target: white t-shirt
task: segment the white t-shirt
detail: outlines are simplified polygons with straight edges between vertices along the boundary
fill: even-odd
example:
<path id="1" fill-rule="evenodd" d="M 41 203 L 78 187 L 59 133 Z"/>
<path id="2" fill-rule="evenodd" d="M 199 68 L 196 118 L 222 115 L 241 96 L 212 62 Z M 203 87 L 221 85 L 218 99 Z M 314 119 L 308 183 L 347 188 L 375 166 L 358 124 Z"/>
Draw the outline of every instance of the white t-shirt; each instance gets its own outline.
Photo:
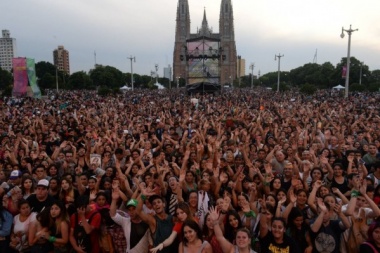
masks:
<path id="1" fill-rule="evenodd" d="M 13 222 L 14 226 L 13 230 L 15 234 L 19 232 L 25 233 L 28 232 L 30 223 L 36 220 L 36 213 L 34 212 L 32 212 L 27 219 L 23 222 L 20 221 L 19 216 L 20 216 L 19 214 L 15 216 Z"/>

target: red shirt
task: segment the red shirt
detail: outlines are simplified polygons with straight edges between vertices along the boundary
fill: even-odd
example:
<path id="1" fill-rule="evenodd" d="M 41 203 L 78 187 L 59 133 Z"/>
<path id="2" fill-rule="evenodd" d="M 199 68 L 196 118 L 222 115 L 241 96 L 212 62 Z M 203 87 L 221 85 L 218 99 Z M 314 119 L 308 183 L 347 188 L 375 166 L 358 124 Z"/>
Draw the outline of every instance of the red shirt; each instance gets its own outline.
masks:
<path id="1" fill-rule="evenodd" d="M 101 223 L 101 217 L 100 213 L 96 213 L 92 218 L 89 224 L 94 228 L 91 233 L 90 235 L 92 247 L 91 250 L 92 253 L 100 253 L 99 238 L 99 231 Z M 70 218 L 70 222 L 72 230 L 73 229 L 75 229 L 76 214 L 73 214 Z M 87 220 L 88 221 L 91 215 L 95 212 L 97 212 L 98 211 L 94 210 L 87 214 L 85 214 L 86 221 Z M 80 225 L 80 220 L 78 217 L 78 225 Z"/>

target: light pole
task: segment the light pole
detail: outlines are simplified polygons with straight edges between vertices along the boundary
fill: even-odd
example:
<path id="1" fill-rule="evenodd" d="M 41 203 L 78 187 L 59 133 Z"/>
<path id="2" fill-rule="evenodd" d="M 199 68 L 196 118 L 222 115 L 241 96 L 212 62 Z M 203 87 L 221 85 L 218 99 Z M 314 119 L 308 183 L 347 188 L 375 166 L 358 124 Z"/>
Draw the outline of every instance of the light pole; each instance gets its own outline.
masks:
<path id="1" fill-rule="evenodd" d="M 361 85 L 362 79 L 362 66 L 363 62 L 360 62 L 360 74 L 359 81 L 359 85 Z"/>
<path id="2" fill-rule="evenodd" d="M 251 90 L 253 87 L 253 73 L 255 65 L 253 62 L 250 66 L 251 71 L 252 69 L 251 78 Z"/>
<path id="3" fill-rule="evenodd" d="M 179 87 L 179 78 L 181 77 L 176 77 L 177 83 L 177 90 Z"/>
<path id="4" fill-rule="evenodd" d="M 132 91 L 134 91 L 134 87 L 133 72 L 133 64 L 132 59 L 135 63 L 136 62 L 136 58 L 134 56 L 132 57 L 131 55 L 130 57 L 126 58 L 130 60 L 131 64 L 131 81 Z"/>
<path id="5" fill-rule="evenodd" d="M 56 66 L 56 74 L 55 72 L 56 76 L 56 91 L 58 94 L 59 89 L 58 88 L 58 66 Z"/>
<path id="6" fill-rule="evenodd" d="M 280 53 L 277 55 L 275 55 L 275 59 L 276 61 L 278 57 L 278 75 L 277 88 L 277 92 L 279 92 L 280 82 L 280 67 L 281 57 L 284 57 L 284 55 L 281 55 Z"/>
<path id="7" fill-rule="evenodd" d="M 350 62 L 350 55 L 351 39 L 351 35 L 354 31 L 358 31 L 358 29 L 352 29 L 350 24 L 350 28 L 346 30 L 343 26 L 342 28 L 342 32 L 340 36 L 341 36 L 342 40 L 343 39 L 345 35 L 344 32 L 347 32 L 348 36 L 348 42 L 347 59 L 346 73 L 345 88 L 345 98 L 348 98 L 349 84 L 349 80 Z"/>
<path id="8" fill-rule="evenodd" d="M 157 64 L 155 64 L 156 76 L 156 84 L 158 84 L 158 71 L 159 65 Z"/>
<path id="9" fill-rule="evenodd" d="M 172 75 L 171 77 L 172 73 L 171 67 L 169 64 L 168 68 L 169 66 L 169 87 L 168 85 L 169 89 L 171 89 L 171 81 Z"/>

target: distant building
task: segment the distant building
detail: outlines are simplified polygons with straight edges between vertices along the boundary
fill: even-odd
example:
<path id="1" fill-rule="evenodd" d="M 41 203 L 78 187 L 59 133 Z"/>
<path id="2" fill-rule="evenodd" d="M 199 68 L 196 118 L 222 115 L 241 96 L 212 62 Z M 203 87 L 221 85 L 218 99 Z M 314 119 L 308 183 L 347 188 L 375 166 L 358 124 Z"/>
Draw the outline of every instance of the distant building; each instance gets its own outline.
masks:
<path id="1" fill-rule="evenodd" d="M 238 78 L 241 77 L 245 76 L 245 67 L 246 69 L 245 63 L 245 59 L 241 58 L 241 56 L 238 56 L 237 59 L 237 76 Z"/>
<path id="2" fill-rule="evenodd" d="M 178 0 L 177 9 L 174 52 L 173 57 L 173 78 L 183 78 L 190 84 L 193 82 L 206 81 L 214 83 L 224 84 L 229 82 L 237 77 L 237 56 L 235 39 L 234 20 L 232 0 L 221 0 L 219 20 L 219 33 L 214 33 L 208 24 L 205 9 L 201 26 L 196 33 L 191 33 L 190 28 L 190 16 L 188 0 Z"/>
<path id="3" fill-rule="evenodd" d="M 10 33 L 9 30 L 2 30 L 2 38 L 0 38 L 0 67 L 4 70 L 11 72 L 13 66 L 12 65 L 12 60 L 16 55 L 16 39 L 10 37 Z"/>
<path id="4" fill-rule="evenodd" d="M 164 78 L 166 78 L 170 79 L 171 77 L 171 73 L 172 75 L 171 71 L 171 67 L 169 64 L 167 68 L 166 66 L 163 70 L 164 72 Z"/>
<path id="5" fill-rule="evenodd" d="M 53 52 L 53 56 L 54 64 L 58 69 L 60 71 L 70 74 L 69 54 L 69 53 L 65 48 L 64 50 L 64 46 L 58 46 L 58 49 L 55 49 Z"/>

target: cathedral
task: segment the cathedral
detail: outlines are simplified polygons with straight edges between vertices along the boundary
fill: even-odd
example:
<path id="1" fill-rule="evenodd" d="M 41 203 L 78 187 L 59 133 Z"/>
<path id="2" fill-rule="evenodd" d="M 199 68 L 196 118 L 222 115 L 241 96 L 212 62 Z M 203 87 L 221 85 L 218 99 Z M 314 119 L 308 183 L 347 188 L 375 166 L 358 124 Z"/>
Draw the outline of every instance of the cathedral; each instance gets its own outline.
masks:
<path id="1" fill-rule="evenodd" d="M 219 24 L 219 33 L 214 33 L 208 24 L 205 9 L 200 29 L 199 27 L 196 33 L 191 33 L 190 28 L 190 16 L 188 0 L 178 0 L 176 22 L 175 41 L 173 59 L 173 78 L 184 78 L 188 86 L 196 83 L 205 82 L 222 86 L 227 84 L 231 84 L 236 77 L 237 73 L 237 56 L 234 29 L 233 11 L 232 0 L 221 0 Z"/>

